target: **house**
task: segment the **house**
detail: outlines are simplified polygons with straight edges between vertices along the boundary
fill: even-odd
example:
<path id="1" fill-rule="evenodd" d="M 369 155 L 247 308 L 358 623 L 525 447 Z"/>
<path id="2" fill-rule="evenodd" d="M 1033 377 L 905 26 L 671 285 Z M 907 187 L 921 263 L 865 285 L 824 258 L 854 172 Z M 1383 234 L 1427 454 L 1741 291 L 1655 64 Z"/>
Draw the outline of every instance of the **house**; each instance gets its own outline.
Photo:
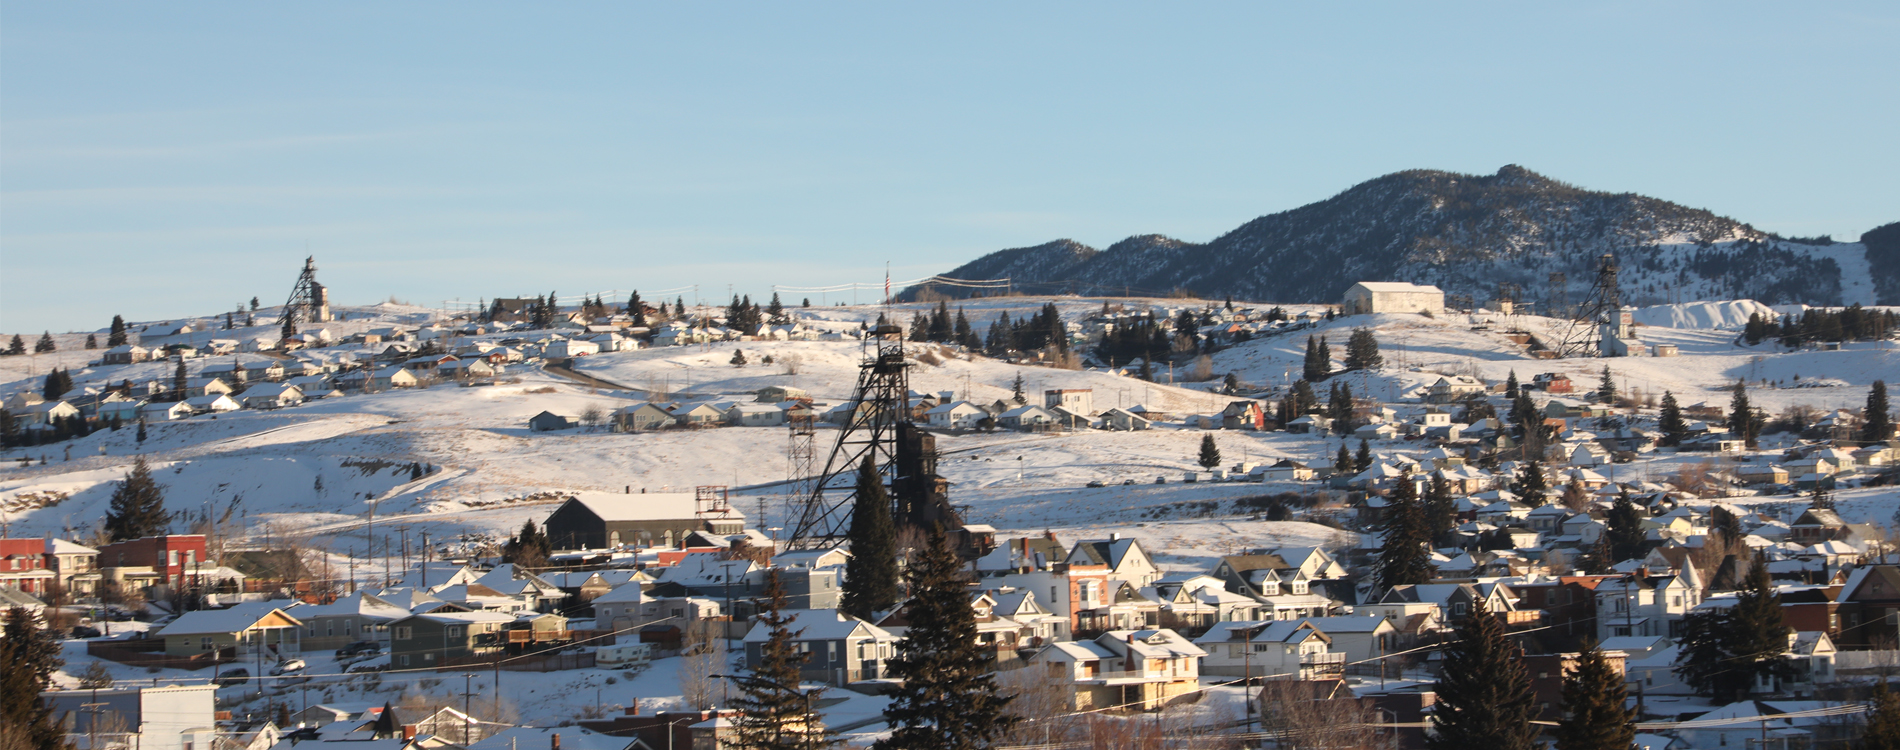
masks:
<path id="1" fill-rule="evenodd" d="M 376 391 L 385 391 L 397 388 L 407 388 L 417 386 L 419 381 L 413 371 L 394 365 L 377 370 L 369 376 L 367 382 L 368 389 Z"/>
<path id="2" fill-rule="evenodd" d="M 1313 469 L 1302 463 L 1289 459 L 1283 459 L 1261 470 L 1262 481 L 1311 481 L 1317 477 L 1317 472 Z"/>
<path id="3" fill-rule="evenodd" d="M 1221 412 L 1222 428 L 1227 429 L 1260 430 L 1264 429 L 1266 417 L 1261 402 L 1257 401 L 1230 401 Z"/>
<path id="4" fill-rule="evenodd" d="M 1125 582 L 1138 589 L 1151 585 L 1161 577 L 1160 568 L 1135 539 L 1122 537 L 1117 533 L 1111 533 L 1108 539 L 1079 541 L 1070 551 L 1064 562 L 1070 565 L 1105 566 L 1109 580 Z"/>
<path id="5" fill-rule="evenodd" d="M 786 421 L 786 412 L 774 403 L 740 403 L 728 407 L 725 412 L 728 423 L 734 426 L 757 427 L 772 427 L 784 425 Z"/>
<path id="6" fill-rule="evenodd" d="M 80 417 L 81 411 L 65 400 L 56 400 L 35 403 L 18 410 L 11 410 L 13 420 L 17 429 L 27 429 L 38 428 L 49 429 L 57 422 Z"/>
<path id="7" fill-rule="evenodd" d="M 228 395 L 222 394 L 211 395 L 188 398 L 184 403 L 191 408 L 194 414 L 220 413 L 234 411 L 241 409 L 242 405 Z"/>
<path id="8" fill-rule="evenodd" d="M 193 397 L 220 394 L 230 394 L 236 391 L 226 380 L 214 377 L 195 377 L 186 379 L 185 386 L 185 397 Z"/>
<path id="9" fill-rule="evenodd" d="M 1628 636 L 1640 637 L 1659 636 L 1677 638 L 1682 635 L 1682 620 L 1703 601 L 1702 580 L 1691 568 L 1685 568 L 1682 572 L 1669 576 L 1638 577 L 1632 574 L 1600 581 L 1595 588 L 1596 610 L 1596 637 L 1599 641 Z"/>
<path id="10" fill-rule="evenodd" d="M 1480 380 L 1468 376 L 1452 375 L 1442 377 L 1428 387 L 1425 400 L 1429 403 L 1442 404 L 1461 402 L 1471 397 L 1484 395 L 1488 387 Z"/>
<path id="11" fill-rule="evenodd" d="M 543 347 L 543 357 L 549 359 L 565 359 L 596 354 L 600 352 L 600 345 L 592 341 L 580 339 L 558 339 L 549 343 Z"/>
<path id="12" fill-rule="evenodd" d="M 697 403 L 675 407 L 671 412 L 677 424 L 690 427 L 708 427 L 715 426 L 725 421 L 725 411 L 710 403 Z"/>
<path id="13" fill-rule="evenodd" d="M 613 429 L 622 432 L 638 432 L 658 430 L 673 425 L 675 421 L 674 415 L 652 403 L 644 403 L 617 409 L 612 416 Z"/>
<path id="14" fill-rule="evenodd" d="M 396 604 L 379 598 L 365 591 L 357 591 L 328 604 L 298 607 L 296 613 L 304 628 L 301 640 L 303 651 L 332 651 L 355 642 L 378 642 L 386 645 L 389 639 L 388 624 L 410 615 L 409 610 Z"/>
<path id="15" fill-rule="evenodd" d="M 302 391 L 297 387 L 282 383 L 261 383 L 247 389 L 241 396 L 242 405 L 246 408 L 257 409 L 272 409 L 300 405 L 304 399 Z"/>
<path id="16" fill-rule="evenodd" d="M 1101 414 L 1101 424 L 1104 429 L 1123 431 L 1138 431 L 1150 429 L 1151 421 L 1143 417 L 1124 410 L 1118 407 L 1109 409 Z"/>
<path id="17" fill-rule="evenodd" d="M 1007 429 L 1030 431 L 1054 425 L 1057 421 L 1056 415 L 1047 408 L 1031 404 L 1017 407 L 1004 411 L 996 416 L 997 425 Z"/>
<path id="18" fill-rule="evenodd" d="M 249 361 L 242 365 L 246 382 L 261 382 L 281 380 L 284 376 L 284 368 L 276 360 L 270 359 Z"/>
<path id="19" fill-rule="evenodd" d="M 1343 674 L 1346 658 L 1344 653 L 1332 651 L 1332 638 L 1309 624 L 1310 620 L 1292 621 L 1261 620 L 1217 623 L 1193 642 L 1208 654 L 1201 662 L 1202 674 L 1221 676 L 1315 679 Z"/>
<path id="20" fill-rule="evenodd" d="M 958 400 L 954 402 L 940 405 L 926 410 L 925 416 L 930 425 L 942 429 L 964 430 L 974 429 L 978 426 L 978 422 L 989 417 L 988 413 L 971 402 Z"/>
<path id="21" fill-rule="evenodd" d="M 885 675 L 885 662 L 894 655 L 897 637 L 877 626 L 835 610 L 788 609 L 781 612 L 781 616 L 790 618 L 794 636 L 794 649 L 807 656 L 800 667 L 801 679 L 840 687 L 863 680 L 877 679 Z M 743 638 L 747 668 L 756 668 L 763 660 L 763 648 L 770 636 L 770 628 L 762 623 L 753 626 Z"/>
<path id="22" fill-rule="evenodd" d="M 240 657 L 260 651 L 281 655 L 302 650 L 299 640 L 303 623 L 269 602 L 250 602 L 227 609 L 201 610 L 184 613 L 155 634 L 164 640 L 166 654 L 170 656 L 191 656 L 208 652 L 231 650 Z"/>
<path id="23" fill-rule="evenodd" d="M 811 398 L 808 392 L 804 389 L 789 386 L 775 385 L 762 388 L 755 392 L 755 401 L 762 403 L 775 403 L 794 400 L 807 400 Z"/>
<path id="24" fill-rule="evenodd" d="M 1878 564 L 1864 566 L 1853 570 L 1835 598 L 1842 623 L 1837 645 L 1852 648 L 1887 648 L 1877 644 L 1892 644 L 1900 635 L 1895 624 L 1900 622 L 1900 566 Z"/>
<path id="25" fill-rule="evenodd" d="M 157 402 L 144 404 L 139 410 L 139 418 L 153 422 L 183 419 L 193 414 L 191 407 L 182 401 L 176 402 Z"/>
<path id="26" fill-rule="evenodd" d="M 59 578 L 50 568 L 46 553 L 46 540 L 41 538 L 0 538 L 0 587 L 10 588 L 38 596 L 44 595 L 50 584 Z"/>
<path id="27" fill-rule="evenodd" d="M 1046 646 L 1029 659 L 1029 668 L 1042 670 L 1049 682 L 1067 687 L 1069 708 L 1079 712 L 1119 706 L 1129 710 L 1155 710 L 1200 691 L 1199 678 L 1200 659 L 1208 652 L 1172 630 L 1113 630 L 1088 641 L 1062 642 Z"/>
<path id="28" fill-rule="evenodd" d="M 528 426 L 531 432 L 541 432 L 571 429 L 579 426 L 576 421 L 564 416 L 558 415 L 548 411 L 543 411 L 528 420 Z"/>
<path id="29" fill-rule="evenodd" d="M 1444 313 L 1444 292 L 1435 286 L 1424 286 L 1403 282 L 1385 282 L 1364 281 L 1353 284 L 1345 293 L 1342 305 L 1342 312 L 1348 315 L 1382 313 L 1419 313 L 1437 315 Z"/>
<path id="30" fill-rule="evenodd" d="M 439 365 L 435 370 L 436 377 L 440 379 L 466 382 L 477 379 L 493 377 L 496 373 L 496 368 L 484 359 L 477 358 L 473 359 L 459 359 Z"/>
<path id="31" fill-rule="evenodd" d="M 1050 389 L 1044 391 L 1044 401 L 1042 405 L 1049 409 L 1061 408 L 1078 415 L 1090 415 L 1094 413 L 1092 389 Z"/>
<path id="32" fill-rule="evenodd" d="M 454 659 L 498 653 L 505 646 L 501 630 L 516 619 L 513 615 L 487 611 L 474 612 L 438 611 L 412 615 L 388 622 L 391 666 L 398 669 L 440 667 Z"/>
<path id="33" fill-rule="evenodd" d="M 125 365 L 149 361 L 151 353 L 149 349 L 130 344 L 124 344 L 107 349 L 102 355 L 102 364 L 109 365 Z"/>
<path id="34" fill-rule="evenodd" d="M 1312 414 L 1307 414 L 1289 421 L 1286 426 L 1286 430 L 1290 433 L 1299 434 L 1314 434 L 1324 436 L 1330 434 L 1331 419 L 1323 416 Z"/>
<path id="35" fill-rule="evenodd" d="M 59 582 L 70 594 L 82 597 L 90 596 L 96 593 L 101 576 L 97 563 L 98 550 L 71 541 L 60 539 L 49 539 L 44 554 L 48 569 L 52 571 Z"/>
<path id="36" fill-rule="evenodd" d="M 1530 386 L 1535 389 L 1543 390 L 1548 393 L 1570 393 L 1575 390 L 1572 382 L 1564 373 L 1540 373 L 1533 376 Z"/>
<path id="37" fill-rule="evenodd" d="M 1330 641 L 1329 652 L 1341 654 L 1346 662 L 1355 663 L 1368 662 L 1398 651 L 1399 631 L 1389 619 L 1375 616 L 1330 616 L 1306 618 L 1298 621 L 1326 635 Z"/>
<path id="38" fill-rule="evenodd" d="M 659 546 L 672 547 L 691 532 L 702 531 L 721 536 L 741 533 L 746 518 L 722 496 L 708 493 L 656 493 L 622 494 L 599 492 L 575 492 L 544 521 L 545 532 L 558 549 L 601 549 L 625 545 L 637 547 Z"/>

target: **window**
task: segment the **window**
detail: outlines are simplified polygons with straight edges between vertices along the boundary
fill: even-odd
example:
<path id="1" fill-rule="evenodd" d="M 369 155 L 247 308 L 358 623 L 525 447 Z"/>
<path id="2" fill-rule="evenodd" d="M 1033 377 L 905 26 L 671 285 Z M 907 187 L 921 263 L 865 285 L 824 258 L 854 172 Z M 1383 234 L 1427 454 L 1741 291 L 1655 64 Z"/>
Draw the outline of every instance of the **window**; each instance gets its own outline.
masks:
<path id="1" fill-rule="evenodd" d="M 425 662 L 433 663 L 435 654 L 431 652 L 423 654 L 423 658 Z"/>
<path id="2" fill-rule="evenodd" d="M 324 623 L 325 627 L 325 635 L 328 636 L 334 635 L 334 621 L 327 621 Z M 311 635 L 315 635 L 314 628 L 314 624 L 313 626 Z"/>
<path id="3" fill-rule="evenodd" d="M 167 553 L 167 566 L 177 566 L 179 560 L 178 555 L 178 551 L 174 550 L 169 550 Z"/>
<path id="4" fill-rule="evenodd" d="M 831 641 L 827 643 L 827 652 L 828 660 L 834 662 L 839 659 L 839 643 L 835 641 Z"/>
<path id="5" fill-rule="evenodd" d="M 354 634 L 353 627 L 353 620 L 344 620 L 344 634 L 347 636 Z"/>
<path id="6" fill-rule="evenodd" d="M 400 655 L 398 658 L 398 664 L 403 667 L 408 667 L 410 663 L 408 655 Z"/>
<path id="7" fill-rule="evenodd" d="M 446 635 L 450 638 L 460 638 L 463 634 L 463 628 L 460 626 L 448 626 Z"/>
<path id="8" fill-rule="evenodd" d="M 1464 602 L 1457 602 L 1452 605 L 1452 611 L 1454 615 L 1462 615 L 1466 614 L 1467 608 L 1467 604 Z"/>
<path id="9" fill-rule="evenodd" d="M 205 650 L 208 651 L 213 649 L 213 638 L 210 636 L 205 636 L 201 638 L 201 650 Z"/>
<path id="10" fill-rule="evenodd" d="M 400 640 L 409 640 L 412 636 L 412 628 L 408 626 L 398 626 L 393 629 L 393 638 Z"/>

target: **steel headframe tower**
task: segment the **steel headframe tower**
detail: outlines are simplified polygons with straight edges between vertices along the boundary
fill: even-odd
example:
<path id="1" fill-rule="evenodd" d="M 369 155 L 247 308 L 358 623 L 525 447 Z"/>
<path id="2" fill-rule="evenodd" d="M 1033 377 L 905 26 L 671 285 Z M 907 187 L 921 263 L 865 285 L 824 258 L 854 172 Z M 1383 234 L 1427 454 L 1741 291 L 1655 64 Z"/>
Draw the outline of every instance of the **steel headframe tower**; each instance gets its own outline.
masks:
<path id="1" fill-rule="evenodd" d="M 1599 257 L 1599 265 L 1587 298 L 1578 307 L 1565 331 L 1559 354 L 1562 358 L 1606 356 L 1603 344 L 1603 326 L 1607 324 L 1616 325 L 1622 311 L 1616 259 L 1613 254 L 1607 253 Z"/>
<path id="2" fill-rule="evenodd" d="M 853 398 L 848 405 L 853 411 L 841 430 L 823 472 L 816 477 L 800 506 L 788 540 L 792 549 L 810 549 L 831 546 L 845 538 L 856 497 L 856 480 L 860 465 L 868 457 L 878 469 L 892 498 L 894 523 L 900 527 L 940 523 L 947 527 L 962 525 L 955 510 L 947 501 L 946 483 L 936 475 L 934 437 L 918 429 L 911 415 L 903 330 L 895 324 L 882 323 L 869 330 L 865 341 L 866 354 Z"/>
<path id="3" fill-rule="evenodd" d="M 284 306 L 283 319 L 296 321 L 301 311 L 305 316 L 303 320 L 311 322 L 322 322 L 330 320 L 330 315 L 326 288 L 315 280 L 316 267 L 313 256 L 307 256 L 305 265 Z"/>

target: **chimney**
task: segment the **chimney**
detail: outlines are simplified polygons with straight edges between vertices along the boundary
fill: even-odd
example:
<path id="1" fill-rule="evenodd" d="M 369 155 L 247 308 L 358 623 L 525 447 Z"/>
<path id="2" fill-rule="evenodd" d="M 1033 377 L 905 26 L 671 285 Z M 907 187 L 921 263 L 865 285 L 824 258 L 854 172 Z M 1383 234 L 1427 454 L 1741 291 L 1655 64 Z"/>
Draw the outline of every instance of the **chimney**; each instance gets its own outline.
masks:
<path id="1" fill-rule="evenodd" d="M 1114 542 L 1119 541 L 1121 536 L 1119 532 L 1111 532 L 1109 535 L 1109 541 Z"/>
<path id="2" fill-rule="evenodd" d="M 638 699 L 634 697 L 624 709 L 625 716 L 639 716 L 639 706 Z"/>
<path id="3" fill-rule="evenodd" d="M 405 741 L 414 740 L 417 734 L 417 726 L 413 724 L 404 724 L 402 727 L 402 734 Z"/>
<path id="4" fill-rule="evenodd" d="M 560 734 L 558 732 L 551 734 L 551 750 L 561 750 Z"/>

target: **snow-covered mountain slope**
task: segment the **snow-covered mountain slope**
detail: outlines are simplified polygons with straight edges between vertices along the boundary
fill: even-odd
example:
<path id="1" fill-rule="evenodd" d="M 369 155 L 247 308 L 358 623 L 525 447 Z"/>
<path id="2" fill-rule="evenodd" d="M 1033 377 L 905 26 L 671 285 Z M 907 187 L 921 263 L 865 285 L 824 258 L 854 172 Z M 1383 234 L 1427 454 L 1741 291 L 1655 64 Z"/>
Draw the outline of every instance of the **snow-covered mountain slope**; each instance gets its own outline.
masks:
<path id="1" fill-rule="evenodd" d="M 1098 251 L 1068 240 L 992 253 L 948 272 L 955 278 L 1012 278 L 1018 291 L 1164 294 L 1182 288 L 1206 297 L 1231 297 L 1292 302 L 1335 302 L 1357 280 L 1403 280 L 1433 284 L 1480 301 L 1496 296 L 1503 283 L 1518 285 L 1523 299 L 1540 305 L 1579 300 L 1588 291 L 1601 255 L 1614 254 L 1620 260 L 1625 303 L 1647 305 L 1693 300 L 1752 298 L 1769 304 L 1800 303 L 1815 305 L 1875 304 L 1878 289 L 1900 289 L 1900 268 L 1870 262 L 1866 245 L 1780 238 L 1731 219 L 1654 198 L 1583 190 L 1511 165 L 1490 176 L 1423 170 L 1400 172 L 1362 183 L 1326 200 L 1253 220 L 1208 243 L 1191 243 L 1154 235 L 1137 236 Z M 1551 284 L 1552 273 L 1566 274 L 1562 289 Z"/>

